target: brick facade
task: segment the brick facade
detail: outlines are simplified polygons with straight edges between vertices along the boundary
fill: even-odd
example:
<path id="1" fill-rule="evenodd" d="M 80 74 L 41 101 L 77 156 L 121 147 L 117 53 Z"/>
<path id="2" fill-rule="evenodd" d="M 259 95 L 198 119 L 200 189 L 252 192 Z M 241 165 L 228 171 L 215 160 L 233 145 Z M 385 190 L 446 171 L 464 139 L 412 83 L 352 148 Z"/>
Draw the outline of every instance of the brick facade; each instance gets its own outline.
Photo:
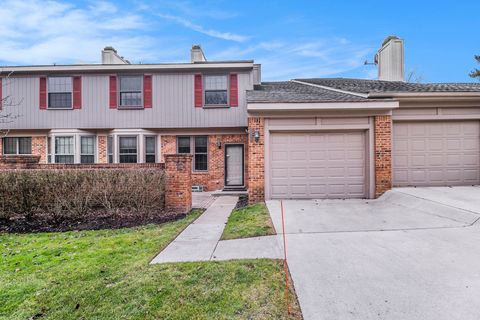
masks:
<path id="1" fill-rule="evenodd" d="M 192 208 L 192 161 L 192 155 L 186 155 L 170 154 L 165 156 L 165 206 L 167 211 L 183 213 L 189 212 Z"/>
<path id="2" fill-rule="evenodd" d="M 229 135 L 208 135 L 208 172 L 192 172 L 192 181 L 193 185 L 199 185 L 203 186 L 205 191 L 210 191 L 219 190 L 224 188 L 225 172 L 225 144 L 236 144 L 234 143 L 244 144 L 244 164 L 245 170 L 244 174 L 245 182 L 247 186 L 248 180 L 248 155 L 247 134 L 233 134 Z M 176 136 L 162 136 L 162 162 L 165 155 L 176 153 L 176 143 L 177 139 Z M 218 146 L 220 144 L 220 149 Z"/>
<path id="3" fill-rule="evenodd" d="M 39 162 L 42 163 L 47 163 L 47 154 L 46 156 L 47 148 L 47 137 L 45 136 L 35 136 L 33 137 L 32 138 L 32 155 L 39 156 L 40 158 Z"/>
<path id="4" fill-rule="evenodd" d="M 249 199 L 250 203 L 261 202 L 265 200 L 265 160 L 264 156 L 265 150 L 264 142 L 265 137 L 264 133 L 265 119 L 261 117 L 249 117 L 248 122 L 248 127 L 251 134 L 257 130 L 259 133 L 259 141 L 255 142 L 253 136 L 249 137 L 248 146 L 248 160 L 249 158 L 248 167 L 249 177 L 248 181 L 249 189 Z"/>
<path id="5" fill-rule="evenodd" d="M 391 116 L 376 116 L 375 119 L 375 197 L 379 197 L 385 192 L 391 189 L 392 185 L 392 158 L 391 154 L 392 128 L 392 121 Z"/>
<path id="6" fill-rule="evenodd" d="M 99 135 L 97 138 L 98 142 L 98 157 L 97 162 L 100 163 L 108 163 L 107 144 L 107 136 L 103 136 Z"/>

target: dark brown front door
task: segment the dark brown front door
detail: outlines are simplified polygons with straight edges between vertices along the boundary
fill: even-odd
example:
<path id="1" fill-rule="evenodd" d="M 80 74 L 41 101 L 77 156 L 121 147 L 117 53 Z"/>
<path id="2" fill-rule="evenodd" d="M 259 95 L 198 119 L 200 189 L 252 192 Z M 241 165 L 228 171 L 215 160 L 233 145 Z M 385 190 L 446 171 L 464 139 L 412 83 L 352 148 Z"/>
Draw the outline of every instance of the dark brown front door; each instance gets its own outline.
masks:
<path id="1" fill-rule="evenodd" d="M 225 186 L 244 186 L 244 144 L 230 144 L 225 146 Z"/>

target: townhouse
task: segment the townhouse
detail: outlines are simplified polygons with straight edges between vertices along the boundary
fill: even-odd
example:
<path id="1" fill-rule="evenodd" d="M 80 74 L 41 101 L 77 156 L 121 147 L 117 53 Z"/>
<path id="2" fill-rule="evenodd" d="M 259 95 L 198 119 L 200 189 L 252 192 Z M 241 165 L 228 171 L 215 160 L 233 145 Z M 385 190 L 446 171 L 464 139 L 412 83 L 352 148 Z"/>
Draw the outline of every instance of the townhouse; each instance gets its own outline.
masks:
<path id="1" fill-rule="evenodd" d="M 38 155 L 41 163 L 128 163 L 161 162 L 166 153 L 187 153 L 193 155 L 192 183 L 206 190 L 247 188 L 252 202 L 275 198 L 376 198 L 393 186 L 435 186 L 474 185 L 480 183 L 480 83 L 417 84 L 404 82 L 404 55 L 403 40 L 389 36 L 382 44 L 376 57 L 378 80 L 332 78 L 298 79 L 276 82 L 261 82 L 260 66 L 250 61 L 208 62 L 199 46 L 192 47 L 190 64 L 131 64 L 117 54 L 113 48 L 104 48 L 101 65 L 5 67 L 2 72 L 2 95 L 12 101 L 13 105 L 3 107 L 19 117 L 4 125 L 5 136 L 2 143 L 2 155 L 21 154 Z"/>

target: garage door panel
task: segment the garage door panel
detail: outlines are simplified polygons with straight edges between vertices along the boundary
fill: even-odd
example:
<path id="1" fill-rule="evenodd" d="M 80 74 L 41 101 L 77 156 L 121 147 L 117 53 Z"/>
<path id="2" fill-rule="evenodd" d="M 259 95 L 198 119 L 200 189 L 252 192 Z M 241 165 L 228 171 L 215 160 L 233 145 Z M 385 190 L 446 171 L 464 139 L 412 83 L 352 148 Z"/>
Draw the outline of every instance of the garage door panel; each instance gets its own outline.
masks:
<path id="1" fill-rule="evenodd" d="M 441 186 L 478 184 L 480 175 L 480 121 L 440 121 L 438 122 L 409 122 L 394 123 L 393 132 L 393 146 L 392 150 L 393 164 L 393 186 Z"/>
<path id="2" fill-rule="evenodd" d="M 365 185 L 365 167 L 366 163 L 365 156 L 365 132 L 339 132 L 337 133 L 272 133 L 270 148 L 271 159 L 270 164 L 270 189 L 272 198 L 348 198 L 352 197 L 361 198 L 365 197 L 366 190 Z"/>

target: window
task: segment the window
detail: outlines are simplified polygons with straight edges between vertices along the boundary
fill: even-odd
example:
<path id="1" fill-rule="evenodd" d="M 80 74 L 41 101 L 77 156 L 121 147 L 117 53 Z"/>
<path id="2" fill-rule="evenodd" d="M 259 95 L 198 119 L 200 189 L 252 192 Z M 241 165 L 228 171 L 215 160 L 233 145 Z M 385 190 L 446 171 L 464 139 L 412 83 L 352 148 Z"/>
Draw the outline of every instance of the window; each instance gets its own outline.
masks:
<path id="1" fill-rule="evenodd" d="M 145 162 L 148 163 L 155 163 L 156 161 L 156 137 L 154 136 L 146 136 L 145 139 Z"/>
<path id="2" fill-rule="evenodd" d="M 107 149 L 108 163 L 113 163 L 114 161 L 114 155 L 113 149 L 114 151 L 114 144 L 113 146 L 114 141 L 113 136 L 108 136 L 107 139 Z"/>
<path id="3" fill-rule="evenodd" d="M 122 163 L 137 163 L 137 137 L 119 137 L 119 162 Z"/>
<path id="4" fill-rule="evenodd" d="M 59 136 L 55 137 L 55 163 L 74 163 L 74 137 L 72 136 Z"/>
<path id="5" fill-rule="evenodd" d="M 52 163 L 52 148 L 51 143 L 52 145 L 51 137 L 48 137 L 47 140 L 47 161 L 48 163 Z"/>
<path id="6" fill-rule="evenodd" d="M 48 108 L 53 109 L 67 109 L 72 108 L 72 77 L 48 77 Z"/>
<path id="7" fill-rule="evenodd" d="M 194 157 L 194 170 L 197 171 L 207 171 L 208 165 L 208 137 L 206 136 L 196 136 L 194 142 L 195 140 L 195 144 L 194 148 L 195 152 Z"/>
<path id="8" fill-rule="evenodd" d="M 120 89 L 119 87 L 120 95 L 120 107 L 132 108 L 137 107 L 143 107 L 142 98 L 142 76 L 121 76 L 120 79 Z"/>
<path id="9" fill-rule="evenodd" d="M 31 137 L 6 137 L 4 138 L 3 139 L 3 151 L 5 155 L 12 155 L 31 154 L 32 146 L 32 141 Z"/>
<path id="10" fill-rule="evenodd" d="M 205 83 L 205 105 L 228 105 L 228 81 L 226 75 L 217 75 L 215 76 L 205 76 L 204 85 Z"/>
<path id="11" fill-rule="evenodd" d="M 95 137 L 93 136 L 81 136 L 80 139 L 80 162 L 83 163 L 94 163 L 95 161 Z"/>
<path id="12" fill-rule="evenodd" d="M 177 142 L 177 152 L 180 154 L 190 154 L 190 137 L 178 137 Z"/>

